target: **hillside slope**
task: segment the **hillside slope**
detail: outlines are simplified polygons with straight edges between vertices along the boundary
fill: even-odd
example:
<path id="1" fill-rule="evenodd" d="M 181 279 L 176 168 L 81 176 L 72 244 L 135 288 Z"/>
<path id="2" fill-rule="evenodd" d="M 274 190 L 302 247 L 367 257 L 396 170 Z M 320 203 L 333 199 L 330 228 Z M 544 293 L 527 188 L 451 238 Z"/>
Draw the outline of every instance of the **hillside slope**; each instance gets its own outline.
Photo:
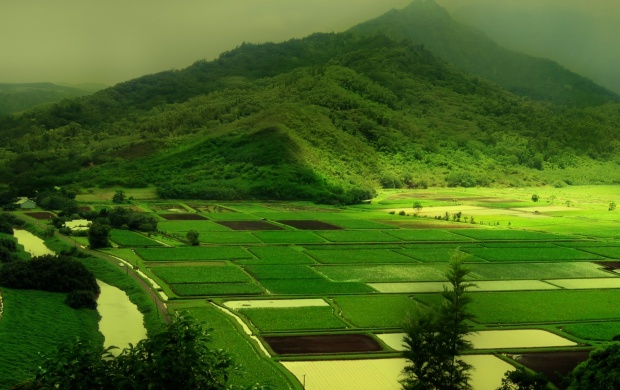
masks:
<path id="1" fill-rule="evenodd" d="M 0 133 L 8 141 L 0 147 L 0 180 L 23 193 L 54 185 L 141 187 L 154 184 L 162 197 L 224 199 L 306 199 L 320 202 L 353 203 L 369 197 L 377 186 L 392 187 L 520 185 L 620 182 L 619 156 L 620 106 L 616 104 L 581 108 L 566 108 L 524 99 L 480 78 L 468 75 L 432 55 L 428 50 L 409 41 L 395 41 L 383 35 L 363 37 L 352 34 L 318 34 L 280 44 L 244 45 L 210 62 L 201 61 L 183 70 L 146 76 L 88 96 L 56 104 L 48 109 L 36 109 L 0 122 Z"/>
<path id="2" fill-rule="evenodd" d="M 380 17 L 363 23 L 349 30 L 354 33 L 370 35 L 381 33 L 398 40 L 409 39 L 428 48 L 433 54 L 457 66 L 464 71 L 497 83 L 512 92 L 538 100 L 548 101 L 558 104 L 577 106 L 597 105 L 612 101 L 619 102 L 620 96 L 573 72 L 550 60 L 539 58 L 508 50 L 498 45 L 480 31 L 456 21 L 440 6 L 433 0 L 414 0 L 410 5 L 400 10 L 393 10 Z"/>
<path id="3" fill-rule="evenodd" d="M 24 111 L 38 105 L 48 103 L 54 103 L 64 99 L 69 99 L 89 94 L 91 92 L 84 90 L 66 86 L 62 86 L 50 83 L 0 83 L 0 116 L 3 115 Z"/>

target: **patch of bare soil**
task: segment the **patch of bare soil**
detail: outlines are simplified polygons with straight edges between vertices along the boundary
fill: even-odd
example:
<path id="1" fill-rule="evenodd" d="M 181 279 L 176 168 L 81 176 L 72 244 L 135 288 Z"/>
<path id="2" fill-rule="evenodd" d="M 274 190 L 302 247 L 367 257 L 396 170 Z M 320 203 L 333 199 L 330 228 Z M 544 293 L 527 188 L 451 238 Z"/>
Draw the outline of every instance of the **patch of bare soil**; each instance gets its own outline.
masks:
<path id="1" fill-rule="evenodd" d="M 598 261 L 594 263 L 601 266 L 607 271 L 614 271 L 620 269 L 620 261 Z"/>
<path id="2" fill-rule="evenodd" d="M 378 342 L 368 335 L 314 335 L 312 336 L 267 336 L 263 338 L 267 342 L 274 352 L 281 355 L 292 354 L 314 354 L 337 353 L 372 352 L 383 350 Z"/>
<path id="3" fill-rule="evenodd" d="M 183 221 L 192 220 L 204 220 L 208 219 L 198 214 L 161 214 L 159 215 L 167 220 L 179 220 Z"/>
<path id="4" fill-rule="evenodd" d="M 249 221 L 215 221 L 219 224 L 229 228 L 233 230 L 253 231 L 264 230 L 283 230 L 282 226 L 278 226 L 265 221 L 255 220 Z"/>
<path id="5" fill-rule="evenodd" d="M 283 224 L 294 227 L 294 228 L 302 230 L 342 230 L 342 227 L 316 220 L 280 220 L 276 222 Z"/>
<path id="6" fill-rule="evenodd" d="M 588 359 L 590 351 L 560 351 L 556 352 L 550 352 L 530 353 L 516 356 L 512 356 L 515 360 L 527 367 L 535 371 L 543 373 L 552 383 L 560 388 L 566 388 L 563 386 L 563 378 L 567 376 L 578 364 Z"/>
<path id="7" fill-rule="evenodd" d="M 34 218 L 40 220 L 47 220 L 51 219 L 55 217 L 55 215 L 49 212 L 28 212 L 24 214 L 32 218 Z"/>

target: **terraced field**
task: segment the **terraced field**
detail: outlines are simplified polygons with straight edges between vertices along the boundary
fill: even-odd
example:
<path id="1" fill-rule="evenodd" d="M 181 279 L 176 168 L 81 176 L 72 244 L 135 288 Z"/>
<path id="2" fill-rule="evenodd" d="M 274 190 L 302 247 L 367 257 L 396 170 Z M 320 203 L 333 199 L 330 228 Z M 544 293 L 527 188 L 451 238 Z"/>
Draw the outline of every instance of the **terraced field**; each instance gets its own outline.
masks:
<path id="1" fill-rule="evenodd" d="M 561 210 L 534 213 L 528 206 L 529 197 L 459 194 L 457 205 L 447 205 L 455 194 L 441 193 L 424 197 L 422 191 L 414 191 L 414 198 L 399 193 L 378 199 L 372 204 L 340 209 L 304 204 L 278 204 L 234 203 L 217 206 L 234 212 L 221 213 L 201 212 L 202 220 L 169 219 L 159 225 L 162 234 L 173 237 L 192 229 L 200 232 L 201 246 L 152 247 L 134 237 L 135 264 L 162 287 L 171 310 L 187 309 L 198 317 L 215 319 L 216 333 L 236 332 L 233 349 L 251 348 L 255 353 L 237 356 L 250 367 L 270 367 L 265 374 L 281 388 L 301 388 L 296 363 L 319 364 L 321 360 L 399 358 L 401 353 L 381 339 L 383 334 L 399 334 L 407 317 L 415 314 L 418 308 L 437 301 L 445 279 L 444 273 L 450 257 L 457 251 L 463 252 L 472 271 L 472 310 L 477 317 L 471 326 L 479 331 L 510 328 L 525 331 L 543 330 L 567 343 L 549 344 L 545 351 L 564 351 L 610 339 L 620 332 L 620 316 L 614 306 L 620 297 L 620 243 L 612 239 L 608 232 L 583 234 L 583 229 L 569 230 Z M 440 215 L 430 209 L 457 211 L 462 206 L 463 214 L 482 223 L 446 221 L 424 216 L 413 217 L 412 201 L 417 195 L 424 201 L 428 215 Z M 309 337 L 329 336 L 330 349 L 317 351 L 304 347 Z M 536 347 L 486 348 L 484 353 L 490 356 L 508 351 L 536 352 Z M 351 340 L 370 340 L 367 347 L 353 351 Z M 118 243 L 130 248 L 132 238 L 116 237 Z M 611 218 L 606 214 L 605 223 L 620 223 L 620 217 Z M 407 210 L 409 216 L 389 212 L 400 209 Z M 200 202 L 194 202 L 192 208 L 201 210 Z M 214 210 L 210 202 L 203 210 Z M 242 332 L 238 321 L 248 329 Z"/>

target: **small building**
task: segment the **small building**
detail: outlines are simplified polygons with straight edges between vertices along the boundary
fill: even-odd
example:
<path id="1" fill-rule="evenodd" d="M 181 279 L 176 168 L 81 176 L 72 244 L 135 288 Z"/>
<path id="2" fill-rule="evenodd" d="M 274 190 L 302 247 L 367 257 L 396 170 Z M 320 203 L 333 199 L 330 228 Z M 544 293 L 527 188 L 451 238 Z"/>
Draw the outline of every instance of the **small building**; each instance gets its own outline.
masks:
<path id="1" fill-rule="evenodd" d="M 88 220 L 84 219 L 78 219 L 74 220 L 65 222 L 64 226 L 72 230 L 73 231 L 81 231 L 88 230 L 92 222 Z"/>
<path id="2" fill-rule="evenodd" d="M 36 208 L 36 203 L 32 200 L 26 197 L 19 197 L 15 204 L 18 209 L 32 209 Z"/>

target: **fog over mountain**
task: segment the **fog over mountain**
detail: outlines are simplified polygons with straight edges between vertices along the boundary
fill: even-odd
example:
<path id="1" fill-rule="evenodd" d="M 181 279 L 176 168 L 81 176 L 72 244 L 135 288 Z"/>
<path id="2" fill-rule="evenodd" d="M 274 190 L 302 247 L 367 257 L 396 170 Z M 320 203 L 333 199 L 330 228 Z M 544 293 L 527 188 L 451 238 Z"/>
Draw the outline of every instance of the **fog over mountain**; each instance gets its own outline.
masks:
<path id="1" fill-rule="evenodd" d="M 3 59 L 0 63 L 0 83 L 53 82 L 77 83 L 94 82 L 111 85 L 143 75 L 171 69 L 181 69 L 202 58 L 209 60 L 243 43 L 281 42 L 293 38 L 300 38 L 315 32 L 339 32 L 395 8 L 405 7 L 410 0 L 252 0 L 218 1 L 190 0 L 179 3 L 162 0 L 139 2 L 112 0 L 104 2 L 85 2 L 77 0 L 0 1 L 0 14 L 4 17 L 0 27 L 0 45 L 3 49 Z M 480 28 L 501 44 L 530 54 L 548 57 L 618 92 L 620 88 L 617 64 L 620 60 L 619 48 L 613 43 L 620 34 L 620 3 L 614 0 L 594 0 L 586 2 L 571 0 L 439 0 L 456 18 Z"/>
<path id="2" fill-rule="evenodd" d="M 583 75 L 616 92 L 620 92 L 620 69 L 616 64 L 620 63 L 620 47 L 617 43 L 617 38 L 620 34 L 620 2 L 612 0 L 595 0 L 587 2 L 570 0 L 532 0 L 510 1 L 482 0 L 437 0 L 439 4 L 447 8 L 455 19 L 478 28 L 502 46 L 529 54 L 548 58 L 556 61 L 571 70 Z"/>

